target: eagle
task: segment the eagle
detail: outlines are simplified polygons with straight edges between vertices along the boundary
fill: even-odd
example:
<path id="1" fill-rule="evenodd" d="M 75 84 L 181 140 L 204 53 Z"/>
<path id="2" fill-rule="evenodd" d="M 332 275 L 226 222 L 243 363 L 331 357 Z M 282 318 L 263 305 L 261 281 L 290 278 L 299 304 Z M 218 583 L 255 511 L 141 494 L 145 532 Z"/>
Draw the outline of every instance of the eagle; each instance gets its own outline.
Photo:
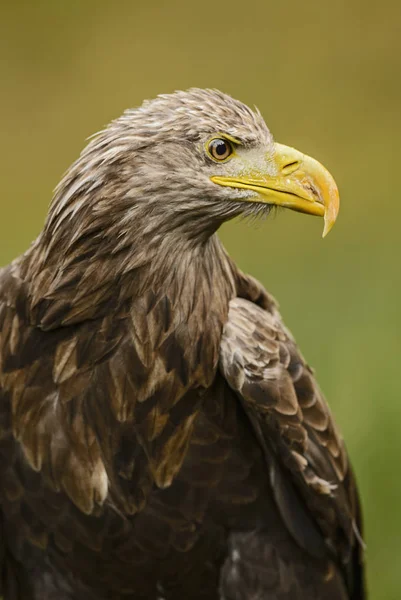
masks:
<path id="1" fill-rule="evenodd" d="M 56 188 L 42 232 L 26 252 L 0 271 L 0 595 L 6 600 L 364 600 L 362 516 L 356 485 L 343 440 L 313 374 L 283 323 L 274 299 L 255 278 L 242 272 L 226 252 L 216 232 L 230 218 L 266 215 L 278 206 L 324 218 L 324 235 L 333 227 L 339 208 L 338 190 L 332 176 L 319 162 L 289 147 L 274 142 L 260 112 L 216 90 L 192 89 L 160 96 L 126 112 L 93 137 Z"/>

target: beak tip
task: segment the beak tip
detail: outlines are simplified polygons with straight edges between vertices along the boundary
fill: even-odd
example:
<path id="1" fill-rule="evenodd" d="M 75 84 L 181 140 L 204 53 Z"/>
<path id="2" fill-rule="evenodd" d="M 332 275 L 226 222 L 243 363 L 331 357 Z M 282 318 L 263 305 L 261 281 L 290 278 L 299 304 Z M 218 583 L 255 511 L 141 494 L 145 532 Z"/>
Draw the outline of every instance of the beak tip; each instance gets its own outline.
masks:
<path id="1" fill-rule="evenodd" d="M 324 227 L 322 235 L 322 238 L 325 238 L 331 230 L 333 227 L 336 220 L 336 216 L 335 218 L 327 218 L 326 214 L 324 218 Z"/>
<path id="2" fill-rule="evenodd" d="M 339 210 L 339 203 L 340 205 L 338 189 L 333 180 L 333 184 L 334 188 L 330 195 L 330 200 L 326 206 L 324 217 L 324 227 L 322 237 L 326 237 L 333 227 L 337 219 L 338 214 Z"/>

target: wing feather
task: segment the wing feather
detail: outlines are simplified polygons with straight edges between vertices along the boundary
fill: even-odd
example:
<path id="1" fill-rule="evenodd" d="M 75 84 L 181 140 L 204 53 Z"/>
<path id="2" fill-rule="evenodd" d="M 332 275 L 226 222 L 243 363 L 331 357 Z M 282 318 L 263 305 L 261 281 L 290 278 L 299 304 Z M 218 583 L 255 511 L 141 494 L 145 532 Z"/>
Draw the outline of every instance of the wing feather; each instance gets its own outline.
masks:
<path id="1" fill-rule="evenodd" d="M 231 301 L 228 319 L 224 329 L 221 345 L 220 368 L 228 383 L 237 393 L 253 426 L 256 435 L 263 448 L 275 500 L 288 529 L 299 544 L 313 556 L 326 552 L 336 558 L 350 587 L 362 586 L 356 581 L 360 576 L 362 555 L 361 540 L 361 526 L 357 494 L 344 443 L 336 427 L 333 418 L 311 370 L 302 357 L 291 335 L 286 329 L 274 304 L 265 302 L 265 309 L 244 298 L 236 298 Z"/>

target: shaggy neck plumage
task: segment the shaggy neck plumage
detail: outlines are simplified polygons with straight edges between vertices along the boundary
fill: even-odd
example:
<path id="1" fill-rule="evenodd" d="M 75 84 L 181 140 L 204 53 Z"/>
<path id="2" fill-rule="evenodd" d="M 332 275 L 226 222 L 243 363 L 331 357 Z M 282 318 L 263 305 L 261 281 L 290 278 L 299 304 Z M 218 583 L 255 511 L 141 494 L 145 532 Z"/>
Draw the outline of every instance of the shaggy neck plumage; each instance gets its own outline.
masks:
<path id="1" fill-rule="evenodd" d="M 197 294 L 205 294 L 204 286 L 220 290 L 227 299 L 232 295 L 233 283 L 233 266 L 215 233 L 201 241 L 167 232 L 163 235 L 154 235 L 151 229 L 138 228 L 142 233 L 132 243 L 117 234 L 106 236 L 103 230 L 96 231 L 95 224 L 89 232 L 67 244 L 62 239 L 57 243 L 55 237 L 49 239 L 46 229 L 24 258 L 23 267 L 31 276 L 29 293 L 34 317 L 45 329 L 52 329 L 58 326 L 74 324 L 108 314 L 127 311 L 134 300 L 149 293 L 163 295 L 168 289 L 181 305 L 183 315 L 188 314 Z"/>

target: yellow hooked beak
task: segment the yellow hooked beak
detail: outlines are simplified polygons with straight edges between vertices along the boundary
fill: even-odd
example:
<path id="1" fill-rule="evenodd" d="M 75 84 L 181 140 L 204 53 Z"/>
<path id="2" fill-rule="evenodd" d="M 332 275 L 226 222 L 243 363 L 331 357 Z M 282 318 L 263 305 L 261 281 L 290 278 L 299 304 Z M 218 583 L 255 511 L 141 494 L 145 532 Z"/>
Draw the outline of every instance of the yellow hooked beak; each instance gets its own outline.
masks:
<path id="1" fill-rule="evenodd" d="M 329 172 L 316 160 L 292 148 L 279 144 L 275 144 L 275 154 L 267 158 L 268 169 L 272 174 L 255 171 L 246 176 L 233 177 L 225 176 L 212 176 L 211 180 L 215 183 L 224 186 L 253 190 L 259 195 L 245 200 L 265 203 L 284 207 L 303 213 L 324 217 L 324 226 L 323 237 L 330 231 L 336 220 L 339 209 L 339 194 L 335 181 Z"/>

